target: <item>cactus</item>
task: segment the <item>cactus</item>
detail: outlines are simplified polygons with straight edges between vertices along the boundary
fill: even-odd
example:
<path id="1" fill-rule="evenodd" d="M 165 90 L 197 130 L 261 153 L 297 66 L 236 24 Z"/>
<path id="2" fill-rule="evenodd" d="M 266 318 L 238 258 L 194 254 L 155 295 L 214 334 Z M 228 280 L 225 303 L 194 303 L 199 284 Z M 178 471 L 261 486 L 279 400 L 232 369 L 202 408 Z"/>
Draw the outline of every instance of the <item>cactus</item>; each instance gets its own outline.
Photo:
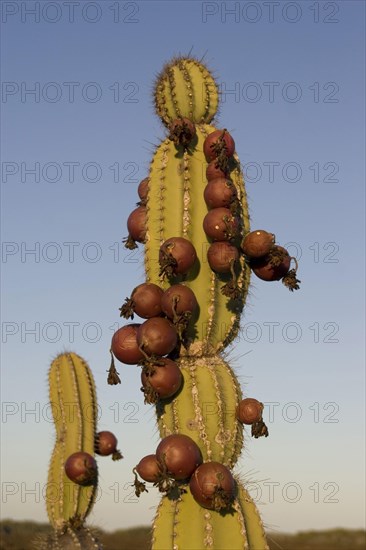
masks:
<path id="1" fill-rule="evenodd" d="M 147 283 L 157 285 L 164 290 L 178 283 L 191 288 L 199 305 L 198 311 L 183 319 L 183 326 L 175 310 L 173 320 L 180 338 L 179 346 L 169 355 L 180 367 L 184 382 L 179 392 L 171 398 L 158 400 L 156 408 L 158 426 L 161 438 L 176 434 L 189 436 L 199 448 L 205 463 L 213 462 L 230 469 L 234 468 L 243 447 L 243 422 L 252 424 L 252 436 L 269 435 L 261 414 L 264 405 L 253 399 L 248 400 L 257 404 L 258 416 L 252 423 L 238 418 L 239 404 L 242 398 L 240 386 L 232 369 L 225 360 L 225 350 L 236 338 L 249 287 L 251 270 L 265 280 L 281 280 L 292 291 L 299 287 L 295 269 L 289 270 L 291 259 L 286 250 L 274 245 L 275 236 L 262 230 L 249 240 L 251 250 L 257 251 L 258 235 L 267 254 L 248 255 L 243 252 L 243 239 L 249 235 L 249 216 L 244 181 L 234 143 L 226 129 L 218 130 L 213 124 L 219 101 L 219 93 L 215 80 L 205 66 L 195 59 L 179 57 L 166 64 L 156 81 L 154 97 L 156 112 L 170 132 L 157 148 L 151 161 L 149 174 L 139 187 L 142 226 L 133 231 L 145 245 L 144 260 Z M 210 510 L 196 494 L 187 486 L 188 480 L 171 485 L 164 477 L 167 473 L 167 465 L 157 456 L 157 474 L 146 473 L 146 481 L 156 480 L 154 485 L 164 492 L 153 523 L 152 549 L 187 550 L 201 548 L 220 550 L 236 549 L 261 550 L 268 549 L 262 522 L 256 507 L 241 480 L 235 475 L 235 487 L 230 506 L 214 503 Z M 229 241 L 234 258 L 224 273 L 212 265 L 207 254 L 210 245 L 209 226 L 204 226 L 211 209 L 204 194 L 207 183 L 206 170 L 213 156 L 216 164 L 210 168 L 217 176 L 228 180 L 229 214 L 224 216 L 226 238 L 216 240 Z M 179 263 L 164 247 L 171 238 L 185 239 L 194 246 L 197 258 L 189 271 L 173 271 Z M 145 359 L 139 363 L 148 370 L 157 357 L 149 357 L 144 353 Z M 113 357 L 108 383 L 119 383 L 112 376 L 115 371 Z M 144 485 L 135 478 L 136 495 L 144 491 Z M 125 242 L 128 249 L 136 245 L 130 234 Z M 145 344 L 139 343 L 138 329 L 136 339 L 141 353 Z M 235 218 L 235 231 L 231 231 L 231 217 Z M 224 498 L 220 481 L 218 498 Z M 121 308 L 121 315 L 127 310 L 126 306 Z"/>
<path id="2" fill-rule="evenodd" d="M 83 359 L 74 353 L 62 353 L 52 362 L 49 372 L 49 384 L 50 398 L 56 431 L 56 441 L 50 464 L 46 495 L 47 511 L 50 522 L 55 531 L 47 541 L 40 542 L 38 547 L 51 549 L 70 548 L 97 549 L 101 548 L 95 536 L 84 525 L 84 521 L 92 509 L 96 496 L 97 482 L 84 486 L 75 483 L 68 478 L 63 467 L 67 459 L 73 453 L 83 451 L 94 457 L 95 436 L 97 417 L 97 406 L 95 386 L 93 376 L 89 367 Z"/>

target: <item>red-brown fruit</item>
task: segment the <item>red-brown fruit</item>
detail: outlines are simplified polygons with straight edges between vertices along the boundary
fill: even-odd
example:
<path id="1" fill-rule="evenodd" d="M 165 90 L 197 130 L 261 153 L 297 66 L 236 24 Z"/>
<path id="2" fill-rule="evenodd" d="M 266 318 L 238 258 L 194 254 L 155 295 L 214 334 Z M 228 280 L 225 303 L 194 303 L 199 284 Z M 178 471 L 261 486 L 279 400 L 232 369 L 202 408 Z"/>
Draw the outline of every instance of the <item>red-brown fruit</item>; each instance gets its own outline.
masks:
<path id="1" fill-rule="evenodd" d="M 226 129 L 222 130 L 217 130 L 209 134 L 205 140 L 203 147 L 204 153 L 208 162 L 212 161 L 222 154 L 223 154 L 227 157 L 231 157 L 235 151 L 235 143 L 232 137 Z"/>
<path id="2" fill-rule="evenodd" d="M 216 178 L 218 179 L 211 180 L 206 186 L 204 190 L 204 199 L 206 203 L 209 208 L 229 207 L 237 197 L 237 191 L 235 186 L 230 179 L 222 178 Z"/>
<path id="3" fill-rule="evenodd" d="M 133 210 L 130 214 L 127 221 L 127 226 L 129 235 L 134 241 L 142 243 L 145 241 L 146 233 L 146 206 L 140 206 Z"/>
<path id="4" fill-rule="evenodd" d="M 159 253 L 159 263 L 163 270 L 168 258 L 171 264 L 171 275 L 186 274 L 191 269 L 196 260 L 197 255 L 194 247 L 190 241 L 182 237 L 172 237 L 168 239 L 161 245 Z"/>
<path id="5" fill-rule="evenodd" d="M 275 240 L 275 236 L 271 233 L 264 230 L 258 230 L 251 232 L 245 236 L 241 244 L 241 248 L 246 256 L 251 259 L 255 259 L 260 258 L 267 255 L 270 251 L 274 244 Z"/>
<path id="6" fill-rule="evenodd" d="M 164 318 L 158 317 L 154 317 L 144 322 L 139 328 L 137 332 L 137 339 L 138 345 L 142 347 L 144 351 L 147 355 L 152 355 L 163 356 L 169 354 L 177 345 L 178 338 L 176 329 L 170 321 Z"/>
<path id="7" fill-rule="evenodd" d="M 237 248 L 231 244 L 225 241 L 218 241 L 211 244 L 207 252 L 207 256 L 208 262 L 212 270 L 218 273 L 230 273 L 232 264 L 239 259 L 239 252 Z"/>
<path id="8" fill-rule="evenodd" d="M 279 265 L 274 266 L 271 262 L 271 258 L 268 256 L 261 259 L 255 260 L 250 263 L 252 270 L 256 276 L 265 281 L 278 281 L 288 273 L 290 266 L 291 262 L 291 258 L 288 253 L 286 249 L 280 246 L 276 245 L 272 247 L 272 250 L 278 250 L 284 253 L 285 257 Z"/>
<path id="9" fill-rule="evenodd" d="M 142 283 L 135 288 L 131 294 L 131 298 L 133 302 L 133 309 L 136 314 L 145 319 L 146 319 L 160 315 L 162 311 L 161 301 L 164 291 L 158 285 L 151 283 Z"/>
<path id="10" fill-rule="evenodd" d="M 237 408 L 236 415 L 237 419 L 244 424 L 249 425 L 262 421 L 263 404 L 257 400 L 253 398 L 246 398 L 240 402 Z"/>
<path id="11" fill-rule="evenodd" d="M 96 441 L 95 452 L 102 456 L 108 456 L 113 453 L 116 449 L 117 445 L 117 439 L 113 433 L 108 431 L 102 431 L 96 434 Z"/>
<path id="12" fill-rule="evenodd" d="M 235 481 L 229 469 L 221 463 L 215 462 L 206 462 L 198 467 L 193 474 L 190 481 L 190 491 L 197 502 L 202 506 L 209 509 L 218 511 L 226 509 L 231 503 L 235 497 L 236 487 Z"/>
<path id="13" fill-rule="evenodd" d="M 111 349 L 115 357 L 121 362 L 127 364 L 136 364 L 141 361 L 144 357 L 139 348 L 137 340 L 137 334 L 138 330 L 141 325 L 136 323 L 127 325 L 117 330 L 112 337 Z"/>
<path id="14" fill-rule="evenodd" d="M 96 434 L 95 443 L 95 451 L 97 455 L 103 456 L 107 456 L 112 455 L 113 460 L 118 460 L 123 458 L 121 454 L 117 449 L 117 443 L 118 443 L 117 439 L 113 433 L 108 431 L 101 431 Z"/>
<path id="15" fill-rule="evenodd" d="M 207 166 L 206 171 L 206 178 L 209 183 L 210 181 L 218 178 L 222 178 L 226 179 L 227 175 L 226 172 L 219 167 L 216 160 L 212 160 Z"/>
<path id="16" fill-rule="evenodd" d="M 156 458 L 156 454 L 151 454 L 142 458 L 138 465 L 135 468 L 136 471 L 141 478 L 145 481 L 153 483 L 159 478 L 160 473 L 159 464 Z"/>
<path id="17" fill-rule="evenodd" d="M 65 463 L 64 468 L 66 474 L 69 479 L 79 485 L 86 486 L 95 484 L 98 473 L 96 461 L 89 453 L 83 452 L 76 452 L 69 456 Z"/>
<path id="18" fill-rule="evenodd" d="M 207 236 L 215 241 L 227 241 L 237 236 L 239 229 L 239 220 L 233 215 L 229 209 L 221 207 L 223 208 L 214 208 L 207 213 L 203 221 L 203 227 Z"/>
<path id="19" fill-rule="evenodd" d="M 161 302 L 162 310 L 170 319 L 174 319 L 175 315 L 174 314 L 173 307 L 175 310 L 175 314 L 179 315 L 188 312 L 193 313 L 197 309 L 198 305 L 195 295 L 190 288 L 182 284 L 175 284 L 168 288 L 163 294 Z"/>
<path id="20" fill-rule="evenodd" d="M 150 178 L 146 177 L 139 183 L 138 190 L 138 195 L 141 200 L 144 201 L 147 199 L 149 183 L 149 179 Z"/>
<path id="21" fill-rule="evenodd" d="M 143 369 L 141 375 L 141 380 L 148 403 L 152 403 L 156 402 L 155 397 L 162 399 L 168 399 L 177 393 L 182 385 L 183 379 L 181 371 L 176 362 L 173 361 L 167 358 L 163 358 L 159 363 L 158 365 L 153 365 L 153 371 L 150 366 L 148 371 Z M 148 375 L 147 372 L 149 372 L 152 370 L 152 374 Z"/>
<path id="22" fill-rule="evenodd" d="M 156 455 L 157 459 L 172 477 L 177 480 L 181 480 L 189 478 L 197 467 L 201 464 L 203 460 L 201 452 L 196 443 L 188 436 L 181 434 L 174 434 L 166 437 L 161 441 L 156 450 Z"/>
<path id="23" fill-rule="evenodd" d="M 181 145 L 187 147 L 196 135 L 196 128 L 194 123 L 190 119 L 183 117 L 173 120 L 169 128 L 170 133 L 168 138 L 173 141 L 177 146 Z"/>

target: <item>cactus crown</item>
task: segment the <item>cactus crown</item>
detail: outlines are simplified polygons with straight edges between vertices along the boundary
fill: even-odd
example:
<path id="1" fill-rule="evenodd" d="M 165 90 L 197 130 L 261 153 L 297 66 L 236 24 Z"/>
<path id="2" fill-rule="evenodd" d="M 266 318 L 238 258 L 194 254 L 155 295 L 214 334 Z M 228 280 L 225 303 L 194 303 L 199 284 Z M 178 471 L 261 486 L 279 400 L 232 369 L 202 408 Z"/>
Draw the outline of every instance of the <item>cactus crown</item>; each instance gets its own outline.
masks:
<path id="1" fill-rule="evenodd" d="M 209 124 L 214 117 L 217 111 L 219 95 L 217 85 L 213 77 L 204 65 L 194 58 L 186 57 L 178 57 L 166 64 L 156 80 L 154 94 L 154 99 L 156 111 L 158 115 L 166 126 L 169 126 L 174 119 L 181 117 L 185 117 L 197 124 Z"/>

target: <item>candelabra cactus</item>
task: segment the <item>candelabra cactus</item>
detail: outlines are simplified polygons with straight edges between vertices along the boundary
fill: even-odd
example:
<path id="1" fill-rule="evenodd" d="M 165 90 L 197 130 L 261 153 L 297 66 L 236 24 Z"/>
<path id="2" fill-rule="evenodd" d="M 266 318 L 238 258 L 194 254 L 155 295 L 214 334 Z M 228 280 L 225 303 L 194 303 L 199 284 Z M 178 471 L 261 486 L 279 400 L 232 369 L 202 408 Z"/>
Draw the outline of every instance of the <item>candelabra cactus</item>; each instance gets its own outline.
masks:
<path id="1" fill-rule="evenodd" d="M 164 493 L 153 522 L 152 549 L 192 550 L 198 548 L 263 550 L 268 548 L 260 516 L 244 486 L 231 473 L 243 447 L 243 423 L 252 424 L 252 436 L 269 435 L 262 418 L 263 405 L 255 400 L 242 401 L 241 389 L 233 371 L 222 355 L 224 350 L 236 337 L 249 286 L 251 269 L 265 280 L 281 280 L 291 290 L 297 289 L 296 269 L 290 270 L 291 259 L 286 250 L 276 245 L 274 235 L 264 231 L 250 233 L 247 201 L 243 177 L 233 138 L 226 129 L 221 130 L 212 125 L 219 101 L 219 92 L 214 79 L 202 63 L 190 58 L 177 58 L 164 67 L 155 84 L 155 108 L 170 133 L 157 148 L 151 163 L 149 175 L 139 184 L 139 206 L 129 217 L 126 247 L 132 248 L 144 242 L 146 282 L 135 289 L 120 310 L 126 319 L 139 312 L 146 321 L 123 326 L 113 337 L 111 350 L 122 363 L 141 365 L 145 402 L 156 402 L 157 420 L 162 441 L 153 455 L 148 455 L 134 468 L 136 495 L 146 489 L 137 479 L 137 473 L 146 481 L 153 482 Z M 112 357 L 108 383 L 120 382 Z"/>

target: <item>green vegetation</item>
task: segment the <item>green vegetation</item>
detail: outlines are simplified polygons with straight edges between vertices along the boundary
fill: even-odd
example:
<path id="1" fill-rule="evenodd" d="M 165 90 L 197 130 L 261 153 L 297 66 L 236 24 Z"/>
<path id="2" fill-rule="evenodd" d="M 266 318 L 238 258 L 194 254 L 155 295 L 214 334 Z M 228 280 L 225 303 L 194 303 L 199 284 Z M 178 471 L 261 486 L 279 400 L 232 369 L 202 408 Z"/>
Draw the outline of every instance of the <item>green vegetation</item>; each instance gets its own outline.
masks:
<path id="1" fill-rule="evenodd" d="M 314 531 L 302 532 L 292 535 L 268 532 L 267 536 L 270 550 L 351 550 L 366 549 L 366 532 L 362 530 L 333 529 L 325 531 Z M 36 550 L 36 546 L 32 545 L 39 535 L 51 533 L 50 525 L 28 521 L 18 522 L 11 520 L 0 521 L 0 550 Z M 97 533 L 106 550 L 150 550 L 151 531 L 149 527 L 137 527 L 132 529 L 119 530 L 112 533 L 107 533 L 97 528 Z"/>

